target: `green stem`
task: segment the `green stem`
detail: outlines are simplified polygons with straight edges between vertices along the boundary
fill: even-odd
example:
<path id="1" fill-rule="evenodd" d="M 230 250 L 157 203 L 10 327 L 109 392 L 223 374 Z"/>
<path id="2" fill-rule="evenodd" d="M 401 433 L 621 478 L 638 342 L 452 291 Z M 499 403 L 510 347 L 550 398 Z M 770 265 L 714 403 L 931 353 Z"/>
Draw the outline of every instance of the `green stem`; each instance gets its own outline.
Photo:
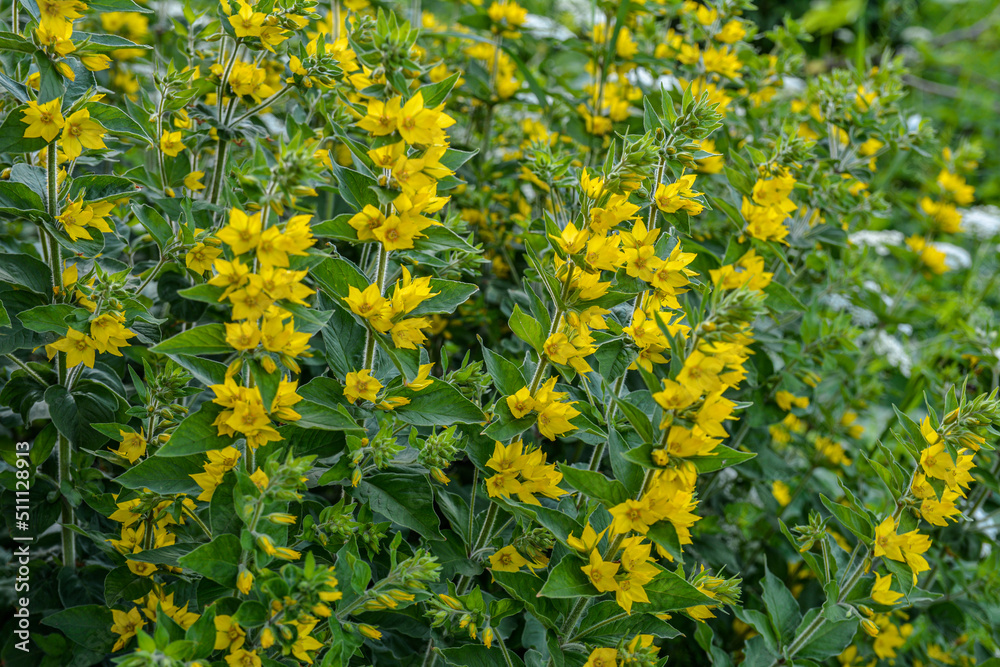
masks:
<path id="1" fill-rule="evenodd" d="M 208 196 L 210 203 L 217 204 L 220 198 L 224 182 L 226 165 L 229 149 L 228 143 L 221 135 L 217 141 L 216 156 L 216 160 L 209 189 Z"/>
<path id="2" fill-rule="evenodd" d="M 376 270 L 376 283 L 378 286 L 380 295 L 384 294 L 384 285 L 387 272 L 388 258 L 388 252 L 382 244 L 380 244 Z M 375 357 L 376 345 L 376 338 L 373 329 L 369 326 L 366 333 L 366 340 L 363 364 L 363 369 L 372 369 Z"/>
<path id="3" fill-rule="evenodd" d="M 293 88 L 290 86 L 286 86 L 274 94 L 229 123 L 231 125 L 238 123 L 261 110 L 266 108 L 271 105 L 290 91 Z"/>
<path id="4" fill-rule="evenodd" d="M 484 544 L 490 539 L 498 512 L 498 504 L 491 502 L 488 509 L 481 529 L 469 552 L 470 557 L 481 549 Z M 462 575 L 456 584 L 456 590 L 460 595 L 465 593 L 468 586 L 472 580 L 468 575 Z"/>
<path id="5" fill-rule="evenodd" d="M 48 383 L 37 373 L 23 362 L 14 356 L 13 354 L 7 353 L 4 356 L 12 361 L 29 375 L 33 379 L 40 384 L 47 387 Z"/>
<path id="6" fill-rule="evenodd" d="M 496 639 L 507 667 L 513 667 L 513 663 L 507 648 L 506 647 L 501 636 L 500 636 L 498 631 L 496 634 Z"/>
<path id="7" fill-rule="evenodd" d="M 203 521 L 192 511 L 185 508 L 185 512 L 203 531 L 210 541 L 213 537 L 211 531 Z"/>
<path id="8" fill-rule="evenodd" d="M 75 532 L 71 529 L 75 524 L 74 509 L 65 495 L 62 499 L 61 520 L 61 537 L 63 565 L 67 567 L 75 567 L 76 560 L 75 549 Z M 54 142 L 48 145 L 46 153 L 46 174 L 47 212 L 54 221 L 59 216 L 58 185 L 57 147 Z M 58 484 L 61 492 L 64 485 L 69 487 L 72 483 L 72 451 L 70 441 L 61 432 L 57 434 L 58 467 Z M 61 248 L 53 237 L 49 242 L 49 255 L 47 259 L 52 273 L 53 286 L 60 288 L 60 297 L 62 291 Z M 67 372 L 64 353 L 57 353 L 55 360 L 56 370 L 59 385 L 65 387 L 67 380 Z M 46 234 L 45 230 L 41 230 L 42 235 Z"/>

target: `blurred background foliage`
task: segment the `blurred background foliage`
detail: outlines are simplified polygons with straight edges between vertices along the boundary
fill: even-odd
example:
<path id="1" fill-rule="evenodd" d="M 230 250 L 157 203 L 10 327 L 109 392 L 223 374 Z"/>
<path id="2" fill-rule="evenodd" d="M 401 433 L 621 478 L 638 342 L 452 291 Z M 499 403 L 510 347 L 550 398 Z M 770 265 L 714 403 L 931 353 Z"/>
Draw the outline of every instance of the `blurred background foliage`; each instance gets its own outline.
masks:
<path id="1" fill-rule="evenodd" d="M 803 28 L 815 37 L 804 47 L 811 60 L 807 69 L 816 75 L 848 61 L 858 63 L 859 53 L 869 65 L 877 65 L 886 49 L 902 56 L 910 72 L 905 79 L 910 87 L 907 106 L 922 117 L 931 119 L 941 144 L 956 145 L 964 141 L 979 145 L 984 151 L 978 175 L 977 194 L 982 203 L 995 204 L 1000 195 L 1000 156 L 992 148 L 1000 143 L 1000 0 L 758 0 L 757 11 L 747 14 L 760 25 L 762 34 L 788 17 L 801 22 Z"/>

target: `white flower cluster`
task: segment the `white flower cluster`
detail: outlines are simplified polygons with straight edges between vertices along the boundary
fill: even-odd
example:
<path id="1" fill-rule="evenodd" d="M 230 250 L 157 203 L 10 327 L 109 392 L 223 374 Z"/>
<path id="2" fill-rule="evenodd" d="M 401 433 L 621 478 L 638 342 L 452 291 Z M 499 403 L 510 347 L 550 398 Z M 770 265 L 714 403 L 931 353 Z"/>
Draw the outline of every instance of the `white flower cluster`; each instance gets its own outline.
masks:
<path id="1" fill-rule="evenodd" d="M 856 342 L 859 347 L 865 346 L 874 338 L 872 351 L 875 356 L 883 358 L 888 364 L 898 369 L 904 377 L 910 377 L 913 363 L 913 359 L 902 342 L 894 336 L 880 329 L 876 331 L 866 331 L 857 338 Z"/>
<path id="2" fill-rule="evenodd" d="M 902 232 L 895 230 L 859 230 L 849 235 L 849 242 L 853 245 L 861 247 L 872 247 L 878 255 L 884 256 L 889 254 L 889 247 L 903 246 L 905 236 Z"/>

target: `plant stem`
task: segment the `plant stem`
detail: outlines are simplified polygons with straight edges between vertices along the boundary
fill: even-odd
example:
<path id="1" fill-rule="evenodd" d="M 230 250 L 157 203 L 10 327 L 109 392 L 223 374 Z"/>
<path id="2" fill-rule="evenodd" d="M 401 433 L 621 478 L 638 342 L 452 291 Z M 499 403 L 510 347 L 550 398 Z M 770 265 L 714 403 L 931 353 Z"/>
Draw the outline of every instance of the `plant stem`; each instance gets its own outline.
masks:
<path id="1" fill-rule="evenodd" d="M 229 148 L 228 143 L 225 139 L 220 136 L 217 142 L 216 155 L 216 160 L 208 193 L 208 198 L 211 204 L 217 204 L 220 198 L 224 180 L 225 171 Z"/>
<path id="2" fill-rule="evenodd" d="M 496 639 L 507 667 L 514 667 L 509 653 L 504 643 L 502 638 L 497 631 L 496 635 Z"/>
<path id="3" fill-rule="evenodd" d="M 264 100 L 256 106 L 250 109 L 240 116 L 229 123 L 231 125 L 242 121 L 252 115 L 269 106 L 289 92 L 291 90 L 291 86 L 286 86 L 276 93 Z"/>
<path id="4" fill-rule="evenodd" d="M 483 525 L 478 535 L 469 552 L 470 558 L 490 539 L 498 512 L 498 504 L 491 502 L 488 509 Z M 456 589 L 460 595 L 465 593 L 466 589 L 472 580 L 470 576 L 462 575 L 456 584 Z"/>
<path id="5" fill-rule="evenodd" d="M 382 244 L 379 244 L 379 254 L 377 259 L 376 276 L 376 283 L 378 286 L 380 296 L 384 293 L 384 285 L 387 272 L 388 258 L 388 252 Z M 366 333 L 366 340 L 363 364 L 364 369 L 372 369 L 375 357 L 376 345 L 376 339 L 373 329 L 369 326 Z"/>
<path id="6" fill-rule="evenodd" d="M 12 361 L 29 375 L 33 379 L 40 384 L 47 387 L 48 383 L 37 373 L 26 364 L 10 353 L 7 353 L 3 355 Z"/>
<path id="7" fill-rule="evenodd" d="M 61 539 L 63 562 L 64 567 L 74 567 L 76 562 L 75 549 L 75 533 L 71 528 L 75 523 L 74 509 L 67 498 L 63 495 L 61 513 Z M 54 142 L 48 145 L 46 153 L 46 174 L 47 212 L 54 221 L 59 216 L 57 147 Z M 72 482 L 72 454 L 71 443 L 60 431 L 57 436 L 58 482 L 61 494 L 64 485 L 70 486 Z M 56 240 L 52 238 L 48 240 L 49 252 L 47 259 L 52 275 L 53 286 L 62 295 L 61 249 Z M 64 353 L 60 352 L 55 356 L 55 362 L 58 384 L 67 387 L 67 371 Z M 43 229 L 39 229 L 42 236 L 48 233 Z"/>

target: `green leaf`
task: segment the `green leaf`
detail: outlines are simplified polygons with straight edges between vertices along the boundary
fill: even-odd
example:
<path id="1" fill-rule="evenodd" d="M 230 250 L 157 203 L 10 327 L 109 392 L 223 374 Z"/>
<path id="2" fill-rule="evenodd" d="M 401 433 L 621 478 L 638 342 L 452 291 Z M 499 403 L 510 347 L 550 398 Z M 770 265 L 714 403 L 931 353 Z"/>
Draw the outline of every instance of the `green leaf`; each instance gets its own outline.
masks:
<path id="1" fill-rule="evenodd" d="M 23 84 L 14 80 L 5 74 L 0 73 L 0 87 L 2 87 L 13 96 L 19 103 L 24 104 L 29 100 L 29 96 L 27 92 L 27 87 Z"/>
<path id="2" fill-rule="evenodd" d="M 202 491 L 190 475 L 203 473 L 203 461 L 193 457 L 166 457 L 155 455 L 135 465 L 115 480 L 125 488 L 139 490 L 147 487 L 155 493 L 166 494 L 184 493 L 197 495 Z"/>
<path id="3" fill-rule="evenodd" d="M 724 445 L 716 445 L 711 454 L 706 456 L 700 456 L 690 457 L 688 460 L 692 462 L 700 473 L 704 473 L 711 472 L 736 465 L 756 457 L 756 453 L 734 450 Z"/>
<path id="4" fill-rule="evenodd" d="M 267 609 L 261 602 L 254 600 L 247 600 L 242 603 L 232 619 L 244 627 L 257 627 L 264 624 L 267 620 L 269 616 Z"/>
<path id="5" fill-rule="evenodd" d="M 80 32 L 74 32 L 73 36 L 75 40 L 81 41 L 88 40 L 88 49 L 98 53 L 110 53 L 116 50 L 123 49 L 138 49 L 142 50 L 151 48 L 150 46 L 142 44 L 138 44 L 118 35 Z"/>
<path id="6" fill-rule="evenodd" d="M 78 447 L 92 449 L 103 446 L 107 442 L 108 438 L 92 427 L 92 423 L 114 422 L 116 417 L 117 399 L 112 391 L 93 382 L 80 382 L 71 394 L 65 387 L 54 385 L 45 390 L 44 398 L 49 408 L 50 416 L 58 431 Z"/>
<path id="7" fill-rule="evenodd" d="M 852 643 L 859 626 L 859 622 L 853 619 L 835 621 L 829 620 L 818 628 L 815 632 L 796 654 L 796 659 L 809 659 L 823 662 L 832 657 L 839 655 Z M 815 608 L 803 618 L 799 630 L 803 629 L 809 625 L 820 610 Z"/>
<path id="8" fill-rule="evenodd" d="M 0 253 L 0 281 L 21 287 L 50 298 L 52 293 L 52 285 L 51 272 L 46 264 L 37 258 L 26 254 Z"/>
<path id="9" fill-rule="evenodd" d="M 797 601 L 782 581 L 769 571 L 765 562 L 765 577 L 763 581 L 763 600 L 772 626 L 783 645 L 791 641 L 795 634 L 795 630 L 802 618 L 801 612 Z"/>
<path id="10" fill-rule="evenodd" d="M 567 598 L 594 597 L 602 595 L 593 585 L 588 577 L 581 569 L 589 563 L 573 554 L 566 554 L 557 565 L 550 570 L 548 578 L 537 595 L 552 598 Z"/>
<path id="11" fill-rule="evenodd" d="M 366 334 L 366 330 L 355 321 L 352 315 L 344 310 L 337 308 L 331 313 L 331 317 L 326 327 L 321 330 L 325 353 L 325 358 L 331 370 L 339 377 L 345 377 L 351 372 L 358 368 L 363 354 Z"/>
<path id="12" fill-rule="evenodd" d="M 433 491 L 425 476 L 413 473 L 389 472 L 367 476 L 354 492 L 355 496 L 368 502 L 372 510 L 399 524 L 412 530 L 426 539 L 437 540 L 444 539 L 439 530 L 439 520 L 433 503 Z"/>
<path id="13" fill-rule="evenodd" d="M 333 300 L 339 307 L 347 309 L 347 305 L 341 300 L 349 295 L 349 287 L 353 286 L 362 291 L 368 287 L 370 283 L 363 273 L 356 265 L 344 259 L 338 257 L 334 257 L 325 260 L 310 270 L 310 275 Z"/>
<path id="14" fill-rule="evenodd" d="M 419 91 L 422 95 L 424 106 L 428 108 L 434 107 L 443 102 L 454 87 L 458 80 L 460 72 L 456 72 L 447 78 L 438 82 L 422 86 Z"/>
<path id="15" fill-rule="evenodd" d="M 73 179 L 70 188 L 70 199 L 77 200 L 82 194 L 84 203 L 91 203 L 114 199 L 119 199 L 134 196 L 137 190 L 135 183 L 129 179 L 124 177 L 107 175 L 83 176 Z"/>
<path id="16" fill-rule="evenodd" d="M 218 428 L 212 424 L 224 408 L 210 401 L 205 401 L 196 412 L 190 414 L 182 420 L 171 436 L 170 440 L 157 451 L 156 457 L 183 457 L 223 448 L 232 445 L 235 441 L 234 437 L 218 435 Z"/>
<path id="17" fill-rule="evenodd" d="M 173 240 L 174 234 L 170 224 L 157 211 L 151 207 L 133 202 L 131 209 L 140 223 L 150 234 L 156 242 L 162 252 Z M 198 287 L 212 287 L 207 285 Z"/>
<path id="18" fill-rule="evenodd" d="M 83 105 L 85 109 L 89 111 L 91 118 L 97 121 L 112 134 L 132 137 L 143 141 L 150 145 L 155 143 L 144 128 L 123 110 L 117 107 L 94 102 Z"/>
<path id="19" fill-rule="evenodd" d="M 193 658 L 207 658 L 214 650 L 216 635 L 214 620 L 216 615 L 216 609 L 213 605 L 203 610 L 197 621 L 186 630 L 185 639 L 192 642 L 194 646 L 193 653 Z"/>
<path id="20" fill-rule="evenodd" d="M 537 419 L 535 413 L 530 413 L 516 420 L 510 411 L 506 401 L 502 400 L 495 403 L 494 412 L 497 418 L 482 432 L 491 439 L 503 441 L 510 440 L 534 425 Z"/>
<path id="21" fill-rule="evenodd" d="M 540 324 L 536 319 L 524 313 L 516 303 L 509 321 L 509 325 L 511 329 L 517 336 L 530 345 L 538 352 L 542 352 L 545 340 L 544 333 Z"/>
<path id="22" fill-rule="evenodd" d="M 612 397 L 616 404 L 645 443 L 653 443 L 656 437 L 654 431 L 653 426 L 648 417 L 641 409 L 627 400 Z"/>
<path id="23" fill-rule="evenodd" d="M 635 496 L 640 490 L 644 473 L 641 467 L 626 459 L 624 455 L 628 450 L 629 444 L 615 428 L 611 427 L 608 431 L 608 455 L 615 478 L 623 483 L 630 496 Z"/>
<path id="24" fill-rule="evenodd" d="M 646 586 L 645 590 L 650 602 L 637 605 L 639 611 L 651 613 L 663 613 L 685 609 L 692 606 L 719 604 L 703 593 L 676 573 L 664 570 Z"/>
<path id="25" fill-rule="evenodd" d="M 293 407 L 302 417 L 293 424 L 298 428 L 328 430 L 362 430 L 357 422 L 346 409 L 347 401 L 343 397 L 344 388 L 336 378 L 319 377 L 312 380 L 298 389 L 297 393 L 304 399 Z"/>
<path id="26" fill-rule="evenodd" d="M 89 8 L 96 11 L 105 12 L 123 12 L 146 13 L 152 13 L 152 10 L 137 4 L 131 0 L 95 0 L 87 4 Z"/>
<path id="27" fill-rule="evenodd" d="M 621 637 L 632 637 L 638 634 L 647 634 L 664 639 L 671 639 L 680 635 L 679 631 L 667 623 L 651 615 L 637 613 L 615 621 L 607 622 L 611 619 L 623 616 L 622 610 L 616 601 L 607 600 L 596 603 L 590 607 L 580 624 L 580 629 L 574 639 L 586 639 L 587 643 L 596 644 L 615 645 Z"/>
<path id="28" fill-rule="evenodd" d="M 36 47 L 29 41 L 23 37 L 15 33 L 4 31 L 0 33 L 0 50 L 32 54 L 36 51 Z"/>
<path id="29" fill-rule="evenodd" d="M 226 342 L 226 332 L 224 324 L 209 324 L 196 327 L 176 335 L 152 347 L 150 351 L 171 356 L 180 354 L 187 355 L 229 354 L 235 351 Z"/>
<path id="30" fill-rule="evenodd" d="M 110 607 L 115 606 L 119 600 L 131 601 L 142 597 L 152 590 L 153 582 L 149 577 L 140 577 L 132 573 L 126 564 L 107 572 L 104 587 L 106 604 Z"/>
<path id="31" fill-rule="evenodd" d="M 64 336 L 68 330 L 67 318 L 75 313 L 85 319 L 89 314 L 86 310 L 66 304 L 51 304 L 36 307 L 22 312 L 16 315 L 25 328 L 40 333 L 54 333 Z"/>
<path id="32" fill-rule="evenodd" d="M 296 412 L 300 413 L 300 419 L 294 422 L 295 426 L 305 429 L 315 429 L 327 431 L 342 431 L 363 430 L 353 418 L 341 407 L 334 407 L 320 404 L 304 399 L 293 406 Z"/>
<path id="33" fill-rule="evenodd" d="M 41 214 L 45 212 L 45 206 L 41 198 L 29 187 L 25 183 L 16 182 L 0 181 L 0 211 L 16 216 L 28 211 L 32 211 Z"/>
<path id="34" fill-rule="evenodd" d="M 101 654 L 110 654 L 115 641 L 110 629 L 113 623 L 113 616 L 110 609 L 102 605 L 84 605 L 69 608 L 50 615 L 41 620 L 43 624 L 57 629 L 72 641 L 89 650 Z"/>
<path id="35" fill-rule="evenodd" d="M 600 502 L 609 507 L 622 503 L 631 496 L 620 482 L 608 478 L 600 472 L 575 468 L 561 463 L 559 467 L 565 482 L 585 495 Z"/>
<path id="36" fill-rule="evenodd" d="M 334 173 L 340 186 L 339 191 L 344 200 L 356 211 L 361 211 L 366 205 L 379 206 L 379 200 L 374 190 L 378 184 L 375 179 L 360 172 L 335 165 Z"/>
<path id="37" fill-rule="evenodd" d="M 467 424 L 485 423 L 487 419 L 483 411 L 444 380 L 435 379 L 431 385 L 419 391 L 404 389 L 393 394 L 410 399 L 410 403 L 396 408 L 393 413 L 401 420 L 415 426 L 448 426 L 456 423 Z"/>
<path id="38" fill-rule="evenodd" d="M 197 543 L 181 543 L 153 549 L 148 549 L 137 553 L 129 554 L 127 559 L 131 560 L 149 563 L 156 565 L 164 565 L 172 567 L 179 567 L 179 559 L 186 555 L 199 546 Z"/>
<path id="39" fill-rule="evenodd" d="M 209 543 L 201 546 L 179 559 L 179 564 L 186 569 L 190 570 L 216 582 L 228 588 L 235 588 L 242 549 L 239 538 L 231 534 L 224 534 L 216 537 Z"/>
<path id="40" fill-rule="evenodd" d="M 504 357 L 494 352 L 484 345 L 482 345 L 483 356 L 487 371 L 493 380 L 495 386 L 502 395 L 512 395 L 521 389 L 527 386 L 527 382 L 518 366 Z"/>
<path id="41" fill-rule="evenodd" d="M 874 528 L 866 517 L 852 508 L 832 501 L 824 495 L 820 493 L 820 500 L 826 507 L 838 520 L 843 525 L 853 534 L 864 541 L 867 544 L 871 544 L 874 533 Z"/>
<path id="42" fill-rule="evenodd" d="M 765 304 L 777 312 L 784 313 L 791 311 L 807 311 L 806 306 L 785 286 L 778 282 L 772 281 L 764 290 L 766 294 Z"/>
<path id="43" fill-rule="evenodd" d="M 478 287 L 468 283 L 432 278 L 431 283 L 431 294 L 438 293 L 417 306 L 408 316 L 413 317 L 430 314 L 449 314 L 454 312 L 458 306 L 466 302 L 471 295 L 478 291 Z"/>

